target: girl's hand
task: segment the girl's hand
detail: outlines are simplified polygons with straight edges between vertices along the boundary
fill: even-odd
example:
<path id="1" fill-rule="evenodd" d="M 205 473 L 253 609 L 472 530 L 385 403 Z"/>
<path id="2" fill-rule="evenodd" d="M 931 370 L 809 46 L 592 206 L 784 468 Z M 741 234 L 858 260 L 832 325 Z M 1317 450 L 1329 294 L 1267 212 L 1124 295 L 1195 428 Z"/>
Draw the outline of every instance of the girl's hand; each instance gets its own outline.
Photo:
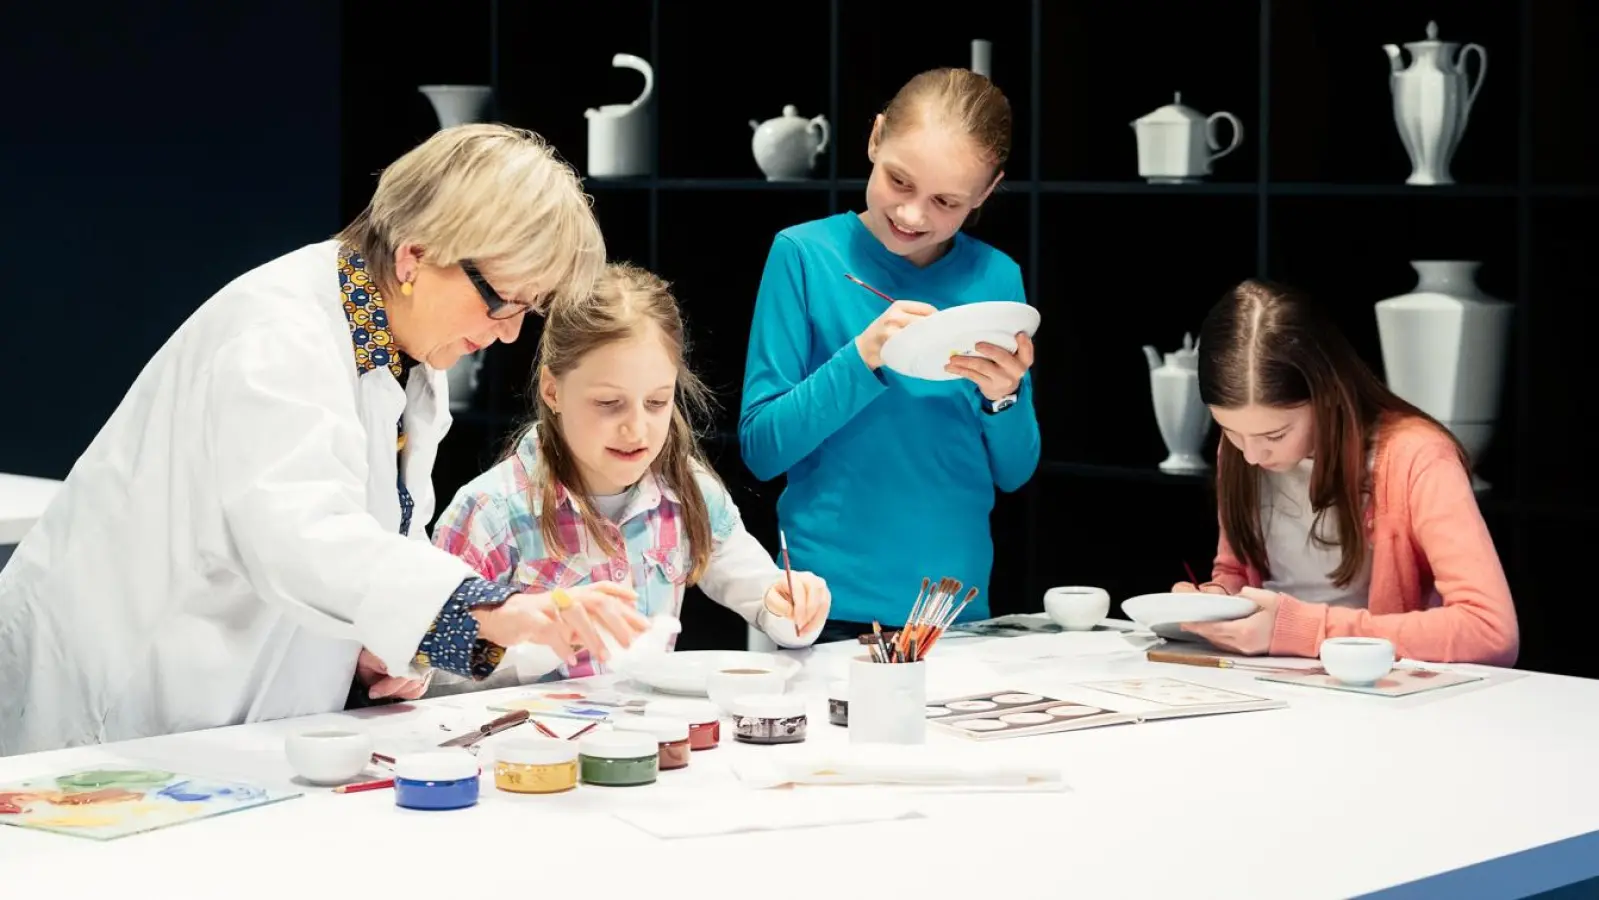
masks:
<path id="1" fill-rule="evenodd" d="M 1182 630 L 1198 635 L 1221 649 L 1245 655 L 1263 655 L 1269 652 L 1278 610 L 1282 597 L 1279 593 L 1245 586 L 1238 595 L 1257 604 L 1257 611 L 1242 619 L 1230 621 L 1180 624 Z"/>
<path id="2" fill-rule="evenodd" d="M 786 578 L 781 578 L 765 593 L 764 606 L 772 614 L 793 621 L 797 634 L 805 634 L 819 627 L 826 621 L 830 606 L 830 591 L 824 579 L 811 572 L 792 571 L 793 589 L 797 597 L 790 596 Z"/>
<path id="3" fill-rule="evenodd" d="M 568 665 L 576 664 L 578 649 L 586 649 L 602 664 L 610 654 L 600 635 L 601 628 L 612 635 L 621 647 L 628 647 L 634 638 L 648 629 L 648 620 L 636 610 L 637 594 L 629 587 L 611 582 L 598 582 L 569 589 L 559 589 L 546 593 L 518 593 L 498 608 L 472 611 L 479 622 L 479 637 L 505 647 L 523 643 L 543 644 L 555 650 Z"/>
<path id="4" fill-rule="evenodd" d="M 1017 392 L 1022 378 L 1034 362 L 1034 350 L 1032 340 L 1023 332 L 1017 332 L 1017 351 L 1013 354 L 994 344 L 979 341 L 975 348 L 981 356 L 953 356 L 944 369 L 950 373 L 962 376 L 975 383 L 984 397 L 991 401 L 998 401 Z"/>
<path id="5" fill-rule="evenodd" d="M 1190 582 L 1179 582 L 1172 586 L 1171 593 L 1201 592 L 1224 595 L 1230 594 L 1224 585 L 1214 582 L 1207 582 L 1197 586 Z"/>
<path id="6" fill-rule="evenodd" d="M 893 335 L 918 319 L 937 312 L 936 308 L 926 303 L 915 301 L 899 300 L 894 302 L 856 338 L 855 343 L 863 361 L 874 371 L 882 365 L 881 352 L 884 343 Z"/>

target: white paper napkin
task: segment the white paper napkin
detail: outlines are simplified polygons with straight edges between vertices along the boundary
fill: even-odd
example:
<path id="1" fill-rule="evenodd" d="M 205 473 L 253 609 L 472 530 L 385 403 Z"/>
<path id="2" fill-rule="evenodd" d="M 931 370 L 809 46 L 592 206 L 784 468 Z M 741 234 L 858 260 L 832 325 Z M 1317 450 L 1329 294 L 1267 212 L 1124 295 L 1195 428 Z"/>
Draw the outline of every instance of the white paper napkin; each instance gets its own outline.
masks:
<path id="1" fill-rule="evenodd" d="M 981 659 L 991 662 L 1013 662 L 1027 660 L 1097 656 L 1141 652 L 1160 640 L 1116 631 L 1085 631 L 1023 636 L 990 641 L 973 648 Z"/>
<path id="2" fill-rule="evenodd" d="M 748 788 L 765 789 L 804 785 L 875 785 L 917 790 L 966 791 L 1061 791 L 1069 789 L 1058 766 L 1034 762 L 1004 759 L 991 752 L 993 748 L 938 744 L 910 745 L 872 744 L 851 744 L 791 754 L 740 757 L 733 762 L 734 775 Z"/>
<path id="3" fill-rule="evenodd" d="M 788 794 L 766 795 L 757 800 L 745 792 L 729 795 L 709 795 L 699 798 L 692 804 L 684 804 L 637 807 L 615 812 L 615 817 L 661 839 L 691 838 L 751 832 L 787 830 L 923 818 L 921 813 L 902 803 L 876 798 L 813 797 Z"/>

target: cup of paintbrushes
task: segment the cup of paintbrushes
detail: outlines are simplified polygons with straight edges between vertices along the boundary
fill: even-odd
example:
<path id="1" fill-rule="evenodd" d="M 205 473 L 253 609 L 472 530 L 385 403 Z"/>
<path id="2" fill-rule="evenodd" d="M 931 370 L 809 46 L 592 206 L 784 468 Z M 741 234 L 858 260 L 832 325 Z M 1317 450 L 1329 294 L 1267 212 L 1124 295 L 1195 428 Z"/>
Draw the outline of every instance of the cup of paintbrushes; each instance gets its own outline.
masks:
<path id="1" fill-rule="evenodd" d="M 851 743 L 922 744 L 926 738 L 926 662 L 900 660 L 890 664 L 879 663 L 870 655 L 860 655 L 850 659 L 848 684 L 849 706 L 848 729 Z"/>

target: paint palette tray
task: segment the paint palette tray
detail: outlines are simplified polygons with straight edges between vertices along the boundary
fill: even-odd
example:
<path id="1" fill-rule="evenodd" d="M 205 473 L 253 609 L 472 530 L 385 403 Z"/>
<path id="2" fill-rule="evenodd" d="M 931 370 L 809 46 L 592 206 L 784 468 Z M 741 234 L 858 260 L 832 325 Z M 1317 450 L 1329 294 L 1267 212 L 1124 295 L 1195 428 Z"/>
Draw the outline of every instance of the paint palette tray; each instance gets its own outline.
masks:
<path id="1" fill-rule="evenodd" d="M 1122 720 L 1120 714 L 1100 707 L 1018 690 L 1003 690 L 965 696 L 930 704 L 927 708 L 927 717 L 931 725 L 976 739 L 988 739 L 1055 732 L 1112 723 L 1103 717 L 1110 716 Z"/>
<path id="2" fill-rule="evenodd" d="M 299 791 L 277 790 L 243 783 L 195 778 L 168 771 L 146 770 L 131 766 L 77 770 L 13 784 L 0 784 L 0 824 L 102 840 L 108 840 L 261 806 L 300 796 Z"/>

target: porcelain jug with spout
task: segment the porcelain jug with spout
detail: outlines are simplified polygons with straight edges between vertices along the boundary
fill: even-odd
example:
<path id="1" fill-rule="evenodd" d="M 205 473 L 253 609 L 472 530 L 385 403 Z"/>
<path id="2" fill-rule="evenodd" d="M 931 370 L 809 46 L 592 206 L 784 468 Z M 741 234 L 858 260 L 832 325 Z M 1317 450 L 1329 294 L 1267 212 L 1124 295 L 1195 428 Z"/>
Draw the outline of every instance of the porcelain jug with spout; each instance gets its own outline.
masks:
<path id="1" fill-rule="evenodd" d="M 1199 391 L 1197 369 L 1198 350 L 1191 334 L 1185 334 L 1183 346 L 1179 350 L 1162 355 L 1153 346 L 1145 345 L 1143 349 L 1150 368 L 1151 389 L 1157 426 L 1168 451 L 1168 457 L 1158 465 L 1161 470 L 1173 474 L 1204 472 L 1211 468 L 1201 452 L 1212 423 L 1210 412 L 1203 402 Z"/>
<path id="2" fill-rule="evenodd" d="M 753 131 L 752 150 L 758 165 L 769 181 L 800 180 L 806 178 L 813 169 L 817 159 L 827 148 L 830 138 L 830 130 L 825 116 L 819 115 L 807 120 L 799 115 L 795 105 L 784 105 L 782 116 L 762 122 L 749 121 Z"/>
<path id="3" fill-rule="evenodd" d="M 1244 137 L 1240 119 L 1228 112 L 1216 112 L 1207 117 L 1182 103 L 1179 91 L 1174 96 L 1174 101 L 1136 120 L 1132 123 L 1137 143 L 1139 175 L 1151 183 L 1189 183 L 1211 174 L 1212 163 L 1237 149 Z M 1231 125 L 1232 139 L 1225 147 L 1219 141 L 1216 125 L 1224 120 Z"/>
<path id="4" fill-rule="evenodd" d="M 1411 59 L 1407 67 L 1398 45 L 1383 45 L 1391 66 L 1390 83 L 1396 127 L 1414 169 L 1405 184 L 1418 185 L 1448 185 L 1454 183 L 1450 168 L 1486 72 L 1487 58 L 1485 49 L 1476 43 L 1464 44 L 1439 40 L 1436 22 L 1427 23 L 1427 39 L 1403 44 Z M 1469 78 L 1466 67 L 1467 57 L 1475 52 L 1479 62 L 1475 80 Z"/>
<path id="5" fill-rule="evenodd" d="M 587 109 L 585 114 L 588 124 L 588 175 L 594 177 L 628 177 L 649 175 L 653 170 L 650 149 L 651 100 L 653 95 L 654 73 L 649 63 L 635 55 L 620 53 L 613 56 L 612 67 L 634 69 L 644 76 L 643 90 L 635 99 L 625 104 L 610 104 Z"/>

